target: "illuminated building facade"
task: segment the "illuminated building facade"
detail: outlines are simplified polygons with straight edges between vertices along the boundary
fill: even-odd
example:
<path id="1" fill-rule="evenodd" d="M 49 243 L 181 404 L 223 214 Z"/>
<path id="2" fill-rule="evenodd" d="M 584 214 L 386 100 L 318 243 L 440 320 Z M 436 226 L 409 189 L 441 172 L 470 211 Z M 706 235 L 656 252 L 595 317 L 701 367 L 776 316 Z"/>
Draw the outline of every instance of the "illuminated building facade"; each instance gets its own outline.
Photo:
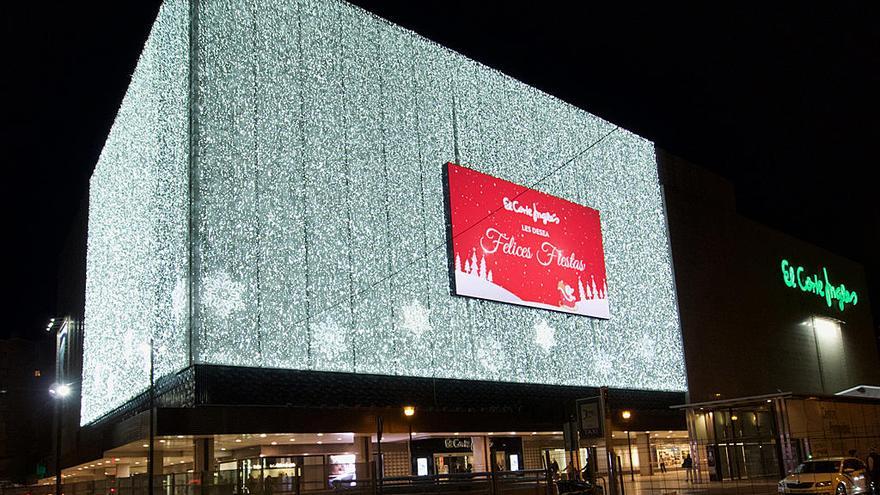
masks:
<path id="1" fill-rule="evenodd" d="M 70 476 L 127 478 L 144 472 L 151 372 L 156 402 L 157 468 L 166 473 L 231 471 L 240 487 L 255 468 L 277 477 L 296 466 L 348 466 L 359 474 L 377 453 L 379 430 L 385 432 L 385 474 L 543 468 L 551 458 L 566 463 L 561 430 L 577 399 L 597 394 L 597 386 L 610 386 L 615 433 L 636 432 L 621 460 L 624 469 L 649 474 L 661 454 L 679 460 L 687 445 L 685 414 L 669 407 L 686 403 L 685 391 L 714 394 L 719 383 L 737 382 L 711 370 L 731 361 L 726 347 L 706 342 L 722 332 L 714 319 L 731 313 L 717 301 L 733 283 L 703 285 L 695 260 L 726 260 L 715 252 L 690 253 L 698 236 L 669 190 L 677 186 L 667 167 L 660 170 L 653 143 L 342 2 L 327 0 L 256 3 L 169 0 L 160 10 L 90 183 L 84 307 L 72 309 L 83 346 L 79 440 L 69 459 Z M 546 281 L 573 309 L 503 304 L 500 297 L 462 297 L 453 288 L 456 279 L 487 290 L 502 284 L 482 255 L 469 258 L 452 254 L 448 162 L 494 177 L 599 212 L 603 280 Z M 528 234 L 553 236 L 554 214 L 533 206 L 513 213 L 534 218 Z M 861 298 L 845 310 L 858 316 L 868 306 L 857 275 L 842 275 Z M 780 258 L 774 260 L 766 278 L 798 296 L 783 281 Z M 324 474 L 299 474 L 303 486 L 325 487 Z M 601 298 L 601 317 L 571 314 Z M 588 261 L 566 256 L 565 269 L 586 269 Z M 760 390 L 767 382 L 748 378 L 747 385 Z M 496 244 L 501 253 L 526 251 Z M 665 201 L 672 201 L 676 214 L 667 216 Z M 412 417 L 401 413 L 406 404 L 416 408 Z M 619 415 L 623 407 L 635 411 L 629 419 Z"/>
<path id="2" fill-rule="evenodd" d="M 684 363 L 662 197 L 652 143 L 349 5 L 333 1 L 285 2 L 259 7 L 244 3 L 171 1 L 162 7 L 91 180 L 86 288 L 82 424 L 89 424 L 148 388 L 151 350 L 157 380 L 201 364 L 364 374 L 667 391 L 685 391 Z M 579 318 L 451 295 L 444 171 L 451 161 L 600 211 L 607 280 L 588 280 L 594 292 L 609 295 L 611 319 Z"/>

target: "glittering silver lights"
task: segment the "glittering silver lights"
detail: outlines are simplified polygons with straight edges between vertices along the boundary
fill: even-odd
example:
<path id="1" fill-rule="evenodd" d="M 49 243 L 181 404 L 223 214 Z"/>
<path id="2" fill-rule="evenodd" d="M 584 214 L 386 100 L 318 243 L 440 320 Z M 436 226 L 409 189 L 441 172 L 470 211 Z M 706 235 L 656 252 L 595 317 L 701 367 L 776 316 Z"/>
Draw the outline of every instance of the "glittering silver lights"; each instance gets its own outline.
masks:
<path id="1" fill-rule="evenodd" d="M 148 339 L 153 336 L 157 377 L 196 362 L 350 372 L 670 390 L 685 389 L 683 358 L 663 207 L 652 143 L 349 5 L 332 0 L 200 1 L 194 10 L 184 0 L 168 0 L 160 12 L 91 182 L 82 422 L 94 420 L 147 386 Z M 444 213 L 443 163 L 455 162 L 601 210 L 612 319 L 601 320 L 451 296 Z"/>

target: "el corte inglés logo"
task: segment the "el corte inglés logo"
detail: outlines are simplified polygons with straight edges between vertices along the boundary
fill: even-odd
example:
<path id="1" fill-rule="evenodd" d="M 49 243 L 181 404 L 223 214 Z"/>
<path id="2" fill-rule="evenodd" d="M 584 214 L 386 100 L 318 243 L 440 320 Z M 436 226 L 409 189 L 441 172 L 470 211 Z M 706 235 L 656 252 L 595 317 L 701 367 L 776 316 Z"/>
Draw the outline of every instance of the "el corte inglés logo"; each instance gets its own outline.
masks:
<path id="1" fill-rule="evenodd" d="M 835 300 L 840 311 L 844 310 L 846 304 L 857 305 L 858 299 L 857 293 L 846 288 L 845 284 L 842 283 L 836 286 L 830 281 L 826 267 L 822 267 L 822 277 L 815 273 L 810 274 L 803 266 L 794 266 L 786 259 L 781 260 L 781 268 L 783 280 L 787 287 L 799 289 L 803 292 L 808 292 L 825 299 L 828 307 L 832 307 Z"/>

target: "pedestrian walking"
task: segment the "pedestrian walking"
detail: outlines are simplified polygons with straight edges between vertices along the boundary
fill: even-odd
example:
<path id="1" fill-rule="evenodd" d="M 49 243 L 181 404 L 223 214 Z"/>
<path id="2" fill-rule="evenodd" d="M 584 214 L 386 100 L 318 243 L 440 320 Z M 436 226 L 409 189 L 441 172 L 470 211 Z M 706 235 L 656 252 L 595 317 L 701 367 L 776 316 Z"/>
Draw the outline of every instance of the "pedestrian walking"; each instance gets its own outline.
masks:
<path id="1" fill-rule="evenodd" d="M 686 471 L 686 478 L 688 483 L 695 482 L 693 468 L 693 460 L 689 453 L 688 453 L 683 461 L 682 466 Z"/>

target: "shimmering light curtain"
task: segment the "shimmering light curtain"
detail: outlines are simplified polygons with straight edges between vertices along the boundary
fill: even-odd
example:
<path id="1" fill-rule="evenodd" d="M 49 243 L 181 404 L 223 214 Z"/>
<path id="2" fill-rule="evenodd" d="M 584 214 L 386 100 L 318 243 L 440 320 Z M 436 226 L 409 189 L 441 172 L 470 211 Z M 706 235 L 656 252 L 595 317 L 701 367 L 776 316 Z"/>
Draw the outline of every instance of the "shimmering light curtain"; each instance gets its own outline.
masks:
<path id="1" fill-rule="evenodd" d="M 684 367 L 664 212 L 652 143 L 349 5 L 335 0 L 250 2 L 200 0 L 193 10 L 187 2 L 170 1 L 162 8 L 92 181 L 89 248 L 83 422 L 94 420 L 147 386 L 143 347 L 153 334 L 161 375 L 195 362 L 368 373 L 684 391 Z M 450 296 L 444 210 L 443 163 L 456 162 L 600 210 L 612 317 L 606 321 Z"/>

